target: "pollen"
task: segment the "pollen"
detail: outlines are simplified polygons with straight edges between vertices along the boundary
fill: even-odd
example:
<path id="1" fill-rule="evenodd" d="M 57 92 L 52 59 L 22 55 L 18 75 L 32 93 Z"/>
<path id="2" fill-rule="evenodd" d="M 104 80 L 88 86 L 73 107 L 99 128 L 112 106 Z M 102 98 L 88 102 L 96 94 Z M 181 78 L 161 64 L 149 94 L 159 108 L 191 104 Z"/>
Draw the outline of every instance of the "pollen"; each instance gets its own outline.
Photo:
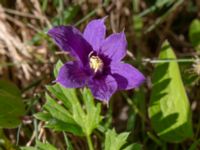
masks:
<path id="1" fill-rule="evenodd" d="M 97 72 L 101 72 L 103 69 L 103 61 L 97 56 L 91 56 L 89 59 L 89 64 L 91 69 L 96 73 Z"/>

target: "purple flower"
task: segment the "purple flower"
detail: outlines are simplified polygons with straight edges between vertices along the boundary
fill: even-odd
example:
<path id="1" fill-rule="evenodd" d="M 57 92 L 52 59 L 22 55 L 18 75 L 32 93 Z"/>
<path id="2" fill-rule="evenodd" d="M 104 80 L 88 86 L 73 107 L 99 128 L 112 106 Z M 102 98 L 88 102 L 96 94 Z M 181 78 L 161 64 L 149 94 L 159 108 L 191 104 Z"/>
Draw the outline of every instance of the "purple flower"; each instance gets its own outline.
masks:
<path id="1" fill-rule="evenodd" d="M 95 98 L 104 101 L 108 101 L 114 92 L 118 90 L 127 90 L 138 87 L 146 78 L 135 68 L 128 64 L 121 62 L 121 61 L 126 54 L 126 49 L 127 43 L 126 38 L 124 32 L 119 33 L 115 33 L 105 38 L 106 30 L 104 23 L 105 18 L 102 19 L 92 20 L 86 27 L 83 34 L 77 29 L 72 26 L 58 26 L 51 29 L 48 33 L 54 40 L 59 47 L 63 50 L 69 52 L 72 56 L 76 58 L 76 61 L 72 61 L 68 62 L 62 66 L 57 77 L 56 81 L 65 87 L 70 88 L 80 88 L 86 86 L 90 88 Z"/>

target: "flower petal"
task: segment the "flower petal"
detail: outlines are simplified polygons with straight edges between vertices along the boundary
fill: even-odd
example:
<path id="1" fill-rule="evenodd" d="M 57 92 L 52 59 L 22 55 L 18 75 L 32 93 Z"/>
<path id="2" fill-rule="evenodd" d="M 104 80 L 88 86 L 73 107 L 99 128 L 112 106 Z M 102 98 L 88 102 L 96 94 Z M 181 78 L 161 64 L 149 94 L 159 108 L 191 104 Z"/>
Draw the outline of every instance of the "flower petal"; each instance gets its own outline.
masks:
<path id="1" fill-rule="evenodd" d="M 64 64 L 59 71 L 59 73 L 57 77 L 56 82 L 57 82 L 64 86 L 64 87 L 71 88 L 77 88 L 85 86 L 87 81 L 89 78 L 89 74 L 86 73 L 80 66 L 77 62 L 69 62 L 65 64 Z"/>
<path id="2" fill-rule="evenodd" d="M 127 90 L 138 87 L 145 81 L 145 78 L 142 73 L 132 66 L 131 65 L 120 62 L 116 63 L 112 63 L 110 67 L 111 67 L 111 73 L 112 75 L 115 79 L 117 82 L 119 91 L 120 90 Z"/>
<path id="3" fill-rule="evenodd" d="M 92 45 L 94 51 L 99 51 L 100 46 L 102 42 L 105 38 L 106 30 L 106 28 L 104 24 L 105 17 L 101 19 L 91 20 L 93 21 L 89 22 L 84 31 L 83 35 L 86 40 Z"/>
<path id="4" fill-rule="evenodd" d="M 86 64 L 88 60 L 88 54 L 91 52 L 92 48 L 88 42 L 84 39 L 80 31 L 77 29 L 71 26 L 57 26 L 48 31 L 48 35 L 49 35 L 53 38 L 55 42 L 61 49 L 65 51 L 69 51 L 72 55 L 76 57 L 84 64 Z"/>
<path id="5" fill-rule="evenodd" d="M 103 42 L 100 49 L 100 53 L 101 53 L 109 57 L 110 58 L 114 61 L 120 61 L 126 54 L 126 49 L 127 43 L 126 38 L 124 32 L 120 32 L 122 33 L 116 33 L 111 35 L 103 41 Z"/>
<path id="6" fill-rule="evenodd" d="M 92 92 L 95 98 L 100 99 L 98 100 L 106 101 L 108 102 L 110 98 L 117 89 L 117 83 L 114 78 L 110 75 L 105 76 L 100 78 L 94 78 L 90 80 L 88 85 Z"/>

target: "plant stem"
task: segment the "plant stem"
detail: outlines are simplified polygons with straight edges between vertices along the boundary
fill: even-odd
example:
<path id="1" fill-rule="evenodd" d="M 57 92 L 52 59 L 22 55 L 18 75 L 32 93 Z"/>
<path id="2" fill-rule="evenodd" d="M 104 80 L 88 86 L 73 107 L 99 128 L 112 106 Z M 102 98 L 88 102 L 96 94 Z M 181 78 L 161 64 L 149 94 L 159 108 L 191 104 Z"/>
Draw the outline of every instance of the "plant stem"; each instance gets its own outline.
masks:
<path id="1" fill-rule="evenodd" d="M 195 62 L 198 60 L 192 59 L 156 59 L 158 60 L 152 59 L 154 60 L 148 59 L 143 59 L 143 62 L 156 63 L 161 63 L 174 62 Z"/>
<path id="2" fill-rule="evenodd" d="M 89 149 L 90 150 L 94 150 L 93 146 L 90 135 L 88 135 L 86 136 Z"/>
<path id="3" fill-rule="evenodd" d="M 96 14 L 96 9 L 95 9 L 90 12 L 84 17 L 76 23 L 75 24 L 74 26 L 78 26 L 79 25 L 86 20 L 92 16 Z"/>
<path id="4" fill-rule="evenodd" d="M 155 136 L 150 132 L 147 132 L 147 135 L 156 143 L 158 144 L 156 145 L 162 146 L 163 145 L 162 141 Z"/>
<path id="5" fill-rule="evenodd" d="M 73 150 L 72 144 L 71 143 L 68 138 L 66 133 L 63 131 L 63 134 L 65 142 L 67 146 L 67 150 Z"/>
<path id="6" fill-rule="evenodd" d="M 19 143 L 20 132 L 22 125 L 21 123 L 18 127 L 17 131 L 16 142 L 17 147 Z"/>

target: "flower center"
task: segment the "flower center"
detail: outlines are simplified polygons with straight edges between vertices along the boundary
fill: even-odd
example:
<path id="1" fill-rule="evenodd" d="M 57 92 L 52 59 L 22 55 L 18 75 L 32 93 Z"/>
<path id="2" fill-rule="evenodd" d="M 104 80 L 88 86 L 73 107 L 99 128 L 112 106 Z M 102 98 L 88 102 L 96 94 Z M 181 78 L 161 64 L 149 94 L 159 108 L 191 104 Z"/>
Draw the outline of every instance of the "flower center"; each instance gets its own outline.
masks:
<path id="1" fill-rule="evenodd" d="M 101 72 L 103 69 L 103 65 L 104 65 L 102 60 L 97 56 L 91 56 L 89 59 L 89 63 L 90 67 L 95 73 L 99 71 Z"/>

